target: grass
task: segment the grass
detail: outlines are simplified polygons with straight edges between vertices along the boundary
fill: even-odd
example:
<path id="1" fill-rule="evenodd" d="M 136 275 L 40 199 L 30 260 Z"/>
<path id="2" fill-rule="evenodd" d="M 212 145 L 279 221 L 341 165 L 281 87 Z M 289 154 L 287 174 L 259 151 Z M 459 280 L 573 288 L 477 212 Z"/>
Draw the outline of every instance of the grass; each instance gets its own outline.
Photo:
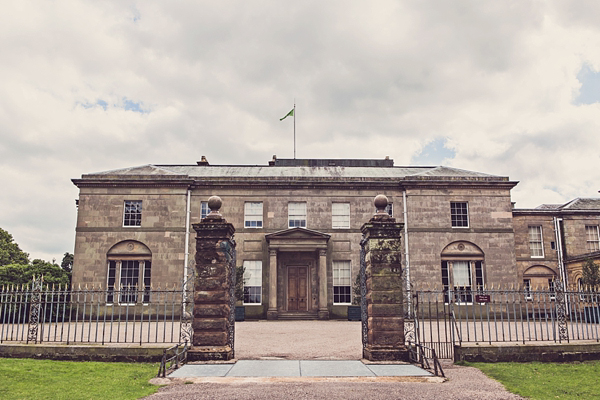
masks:
<path id="1" fill-rule="evenodd" d="M 600 398 L 600 385 L 597 380 L 600 375 L 600 361 L 595 362 L 573 363 L 541 363 L 537 362 L 527 363 L 465 363 L 464 365 L 476 367 L 488 376 L 501 382 L 510 392 L 533 399 L 587 399 Z"/>
<path id="2" fill-rule="evenodd" d="M 0 398 L 11 399 L 84 399 L 135 399 L 152 394 L 157 391 L 158 387 L 147 382 L 157 374 L 158 364 L 141 363 L 135 364 L 126 363 L 80 362 L 41 360 L 0 358 Z"/>

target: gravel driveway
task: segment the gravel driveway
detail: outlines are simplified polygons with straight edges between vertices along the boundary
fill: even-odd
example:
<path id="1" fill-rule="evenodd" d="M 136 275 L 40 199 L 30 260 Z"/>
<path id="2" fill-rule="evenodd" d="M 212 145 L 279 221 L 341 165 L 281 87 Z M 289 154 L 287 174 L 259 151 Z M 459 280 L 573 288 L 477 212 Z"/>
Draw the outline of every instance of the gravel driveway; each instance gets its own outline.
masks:
<path id="1" fill-rule="evenodd" d="M 444 363 L 444 370 L 448 379 L 445 383 L 383 382 L 354 382 L 311 380 L 288 382 L 279 382 L 275 379 L 267 379 L 250 382 L 242 379 L 216 383 L 172 384 L 162 388 L 148 399 L 276 399 L 280 398 L 309 399 L 319 398 L 336 399 L 356 399 L 360 398 L 393 399 L 520 399 L 520 397 L 510 394 L 497 382 L 488 378 L 477 369 Z M 236 324 L 236 358 L 241 359 L 361 359 L 360 322 L 335 321 L 247 321 Z"/>

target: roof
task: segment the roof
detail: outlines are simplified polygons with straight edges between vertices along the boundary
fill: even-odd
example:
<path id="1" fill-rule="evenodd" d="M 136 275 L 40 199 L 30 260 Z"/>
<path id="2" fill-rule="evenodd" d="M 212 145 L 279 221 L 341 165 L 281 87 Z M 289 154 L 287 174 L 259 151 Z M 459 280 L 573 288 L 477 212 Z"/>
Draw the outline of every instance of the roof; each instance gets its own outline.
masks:
<path id="1" fill-rule="evenodd" d="M 356 167 L 334 166 L 272 166 L 230 165 L 143 165 L 145 166 L 132 167 L 83 175 L 84 178 L 149 176 L 185 177 L 194 178 L 246 178 L 250 177 L 261 178 L 313 177 L 318 178 L 394 178 L 417 177 L 458 177 L 481 178 L 494 178 L 502 180 L 508 180 L 508 178 L 443 166 L 431 167 Z"/>
<path id="2" fill-rule="evenodd" d="M 600 212 L 600 198 L 576 198 L 563 204 L 543 204 L 532 209 L 513 209 L 513 213 L 520 214 L 549 214 L 572 213 L 578 213 L 594 211 L 595 212 Z"/>

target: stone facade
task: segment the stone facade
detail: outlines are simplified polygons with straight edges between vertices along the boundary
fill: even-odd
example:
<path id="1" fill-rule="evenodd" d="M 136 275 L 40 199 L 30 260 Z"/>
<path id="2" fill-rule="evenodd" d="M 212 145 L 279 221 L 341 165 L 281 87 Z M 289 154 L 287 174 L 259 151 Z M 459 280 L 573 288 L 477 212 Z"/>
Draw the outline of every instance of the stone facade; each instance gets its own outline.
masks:
<path id="1" fill-rule="evenodd" d="M 582 199 L 578 198 L 561 205 L 542 205 L 533 209 L 513 209 L 516 244 L 516 260 L 521 284 L 529 284 L 533 287 L 547 287 L 554 280 L 559 279 L 565 282 L 568 288 L 577 288 L 579 280 L 582 276 L 582 264 L 588 259 L 600 261 L 600 239 L 599 235 L 600 219 L 600 199 Z M 532 250 L 532 247 L 540 248 L 530 236 L 530 230 L 541 230 L 541 256 L 539 250 Z"/>
<path id="2" fill-rule="evenodd" d="M 223 203 L 220 212 L 235 229 L 238 264 L 254 275 L 247 289 L 246 318 L 280 318 L 297 313 L 320 318 L 344 318 L 352 299 L 351 288 L 359 271 L 361 228 L 374 215 L 373 197 L 384 193 L 392 204 L 391 213 L 398 223 L 403 224 L 403 266 L 407 268 L 412 284 L 418 287 L 426 286 L 461 285 L 519 285 L 522 280 L 517 269 L 517 252 L 523 253 L 522 240 L 516 239 L 516 220 L 512 213 L 510 190 L 517 184 L 504 177 L 443 167 L 394 167 L 392 160 L 274 160 L 267 166 L 212 166 L 204 161 L 194 165 L 151 165 L 86 175 L 73 180 L 80 190 L 73 275 L 73 285 L 103 287 L 123 281 L 123 266 L 129 260 L 145 260 L 153 287 L 181 287 L 185 272 L 193 269 L 195 248 L 193 224 L 201 222 L 203 204 L 210 196 L 218 195 Z M 139 225 L 124 226 L 127 200 L 140 204 Z M 127 242 L 143 244 L 149 254 L 117 252 Z M 116 260 L 115 277 L 109 277 L 109 260 Z M 292 203 L 300 204 L 300 216 L 292 217 Z M 248 211 L 248 204 L 257 204 L 254 214 Z"/>

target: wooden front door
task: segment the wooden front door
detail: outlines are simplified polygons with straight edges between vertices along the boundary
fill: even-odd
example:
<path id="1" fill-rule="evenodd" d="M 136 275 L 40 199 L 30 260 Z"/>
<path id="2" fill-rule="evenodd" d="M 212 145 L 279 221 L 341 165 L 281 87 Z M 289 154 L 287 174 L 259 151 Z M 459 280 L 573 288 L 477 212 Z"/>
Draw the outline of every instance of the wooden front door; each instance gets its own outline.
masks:
<path id="1" fill-rule="evenodd" d="M 288 306 L 287 311 L 307 311 L 307 267 L 288 267 Z"/>

